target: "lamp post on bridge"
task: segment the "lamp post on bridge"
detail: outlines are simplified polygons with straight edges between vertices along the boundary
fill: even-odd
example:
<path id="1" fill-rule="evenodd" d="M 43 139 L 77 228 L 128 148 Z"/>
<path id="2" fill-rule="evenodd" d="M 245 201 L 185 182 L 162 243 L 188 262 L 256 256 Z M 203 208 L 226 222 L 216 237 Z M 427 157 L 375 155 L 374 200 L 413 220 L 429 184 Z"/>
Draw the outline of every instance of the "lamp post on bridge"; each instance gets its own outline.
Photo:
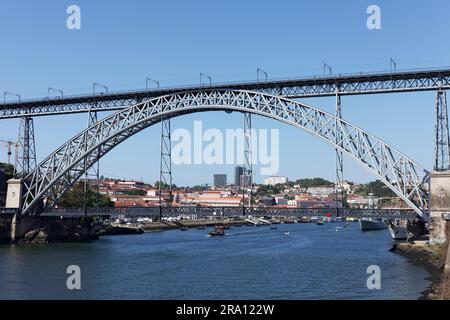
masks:
<path id="1" fill-rule="evenodd" d="M 53 91 L 60 93 L 60 97 L 62 98 L 64 97 L 63 92 L 64 91 L 55 88 L 49 87 L 48 88 L 48 93 L 47 97 L 49 100 L 50 96 L 50 92 Z"/>
<path id="2" fill-rule="evenodd" d="M 151 79 L 152 78 L 146 77 L 146 90 L 148 90 L 148 83 L 149 81 L 154 82 L 157 86 L 157 88 L 160 88 L 160 84 L 159 81 Z"/>
<path id="3" fill-rule="evenodd" d="M 96 87 L 100 87 L 104 88 L 106 93 L 108 93 L 108 86 L 106 86 L 106 85 L 95 82 L 93 84 L 93 95 L 95 95 L 95 89 Z"/>
<path id="4" fill-rule="evenodd" d="M 266 82 L 268 80 L 268 76 L 267 72 L 266 72 L 262 69 L 258 67 L 257 70 L 257 82 L 259 82 L 259 75 L 262 74 L 265 76 L 265 77 Z"/>
<path id="5" fill-rule="evenodd" d="M 5 91 L 4 92 L 4 104 L 6 104 L 6 96 L 9 95 L 10 95 L 18 97 L 18 102 L 21 102 L 21 95 L 13 92 Z"/>
<path id="6" fill-rule="evenodd" d="M 327 74 L 327 69 L 329 72 L 330 77 L 332 74 L 332 68 L 326 63 L 324 63 L 323 66 L 324 72 L 324 76 L 328 75 Z"/>
<path id="7" fill-rule="evenodd" d="M 392 58 L 390 58 L 390 71 L 392 72 L 396 72 L 397 70 L 397 65 L 394 59 Z"/>
<path id="8" fill-rule="evenodd" d="M 209 76 L 203 73 L 200 73 L 200 86 L 203 86 L 202 80 L 203 78 L 207 78 L 209 81 L 209 86 L 213 85 L 212 84 L 212 77 Z"/>

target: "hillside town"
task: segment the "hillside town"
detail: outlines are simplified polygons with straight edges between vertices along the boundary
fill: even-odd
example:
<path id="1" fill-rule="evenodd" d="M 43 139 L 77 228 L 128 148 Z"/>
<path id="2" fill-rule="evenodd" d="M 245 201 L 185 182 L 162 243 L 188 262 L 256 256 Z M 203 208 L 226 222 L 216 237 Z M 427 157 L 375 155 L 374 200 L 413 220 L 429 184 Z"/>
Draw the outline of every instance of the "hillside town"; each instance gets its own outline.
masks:
<path id="1" fill-rule="evenodd" d="M 189 187 L 179 187 L 173 186 L 170 192 L 168 185 L 162 185 L 160 190 L 158 181 L 153 185 L 140 181 L 103 178 L 99 180 L 98 192 L 108 197 L 117 208 L 129 207 L 147 207 L 158 206 L 162 203 L 174 206 L 238 207 L 248 203 L 251 195 L 253 205 L 266 207 L 273 206 L 291 208 L 356 208 L 360 209 L 373 208 L 401 208 L 405 205 L 386 187 L 379 180 L 365 185 L 346 181 L 338 186 L 334 183 L 321 178 L 290 180 L 286 177 L 267 177 L 262 184 L 253 184 L 253 188 L 243 191 L 240 187 L 242 180 L 241 167 L 236 167 L 234 179 L 228 184 L 226 174 L 215 174 L 213 178 L 214 184 Z M 90 180 L 89 183 L 96 188 L 96 180 Z"/>

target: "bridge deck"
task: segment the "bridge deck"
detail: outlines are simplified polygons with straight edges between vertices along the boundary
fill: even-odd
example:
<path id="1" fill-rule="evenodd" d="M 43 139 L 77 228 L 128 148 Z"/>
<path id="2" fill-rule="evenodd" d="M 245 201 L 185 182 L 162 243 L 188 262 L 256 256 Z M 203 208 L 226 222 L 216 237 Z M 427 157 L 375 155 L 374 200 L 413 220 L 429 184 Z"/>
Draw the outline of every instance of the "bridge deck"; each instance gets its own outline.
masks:
<path id="1" fill-rule="evenodd" d="M 126 91 L 98 94 L 79 95 L 54 98 L 23 100 L 19 102 L 7 102 L 0 106 L 0 119 L 21 117 L 25 115 L 38 116 L 85 112 L 90 110 L 105 111 L 119 110 L 127 106 L 133 105 L 150 98 L 185 91 L 195 91 L 208 89 L 215 90 L 221 89 L 250 90 L 293 98 L 299 98 L 329 96 L 334 96 L 337 92 L 341 95 L 350 95 L 401 92 L 422 91 L 442 89 L 450 89 L 450 69 L 430 69 L 422 70 L 371 73 L 363 74 L 335 75 L 320 77 L 315 77 L 261 81 L 235 82 L 214 84 L 210 86 L 188 86 L 161 88 L 146 90 Z"/>
<path id="2" fill-rule="evenodd" d="M 162 217 L 190 216 L 194 218 L 209 217 L 222 217 L 245 216 L 249 215 L 254 216 L 282 217 L 324 216 L 329 214 L 336 216 L 336 209 L 330 208 L 287 208 L 265 207 L 246 208 L 238 207 L 161 207 L 137 207 L 135 208 L 87 208 L 86 213 L 83 208 L 58 208 L 48 209 L 41 214 L 41 216 L 70 218 L 87 216 L 112 217 L 122 215 L 129 217 L 152 217 L 159 216 L 161 211 Z M 405 209 L 338 209 L 338 216 L 360 218 L 367 217 L 393 219 L 397 218 L 402 219 L 418 219 L 417 215 L 413 210 Z M 0 209 L 0 213 L 5 214 L 14 214 L 15 211 L 11 209 Z"/>

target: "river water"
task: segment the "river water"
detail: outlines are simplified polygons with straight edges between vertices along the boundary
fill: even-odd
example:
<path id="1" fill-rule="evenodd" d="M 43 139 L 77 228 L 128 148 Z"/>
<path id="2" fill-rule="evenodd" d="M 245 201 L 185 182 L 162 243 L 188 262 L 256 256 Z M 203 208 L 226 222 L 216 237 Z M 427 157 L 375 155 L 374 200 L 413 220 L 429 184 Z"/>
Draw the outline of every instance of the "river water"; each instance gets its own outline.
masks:
<path id="1" fill-rule="evenodd" d="M 208 230 L 191 229 L 184 232 L 177 230 L 126 236 L 106 236 L 92 243 L 32 245 L 0 245 L 0 299 L 417 299 L 429 284 L 427 272 L 415 266 L 405 258 L 388 251 L 392 244 L 388 231 L 361 232 L 357 223 L 353 223 L 347 228 L 340 228 L 344 223 L 329 223 L 322 226 L 311 224 L 282 224 L 275 231 L 267 227 L 235 227 L 227 230 L 227 236 L 216 238 L 206 237 Z M 66 270 L 69 265 L 78 265 L 81 271 L 81 290 L 68 290 L 66 284 L 67 276 Z M 381 269 L 381 289 L 369 290 L 367 286 L 367 267 L 375 264 Z"/>

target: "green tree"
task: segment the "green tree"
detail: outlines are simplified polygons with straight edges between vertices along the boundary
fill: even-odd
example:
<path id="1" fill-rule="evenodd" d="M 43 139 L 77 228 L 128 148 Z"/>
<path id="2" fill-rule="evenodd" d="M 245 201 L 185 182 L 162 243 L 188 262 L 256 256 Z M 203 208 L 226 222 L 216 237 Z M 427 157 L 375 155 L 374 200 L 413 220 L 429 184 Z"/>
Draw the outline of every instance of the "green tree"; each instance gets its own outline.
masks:
<path id="1" fill-rule="evenodd" d="M 160 187 L 160 183 L 161 185 L 161 189 L 169 189 L 169 184 L 168 184 L 164 182 L 162 182 L 158 180 L 158 181 L 155 182 L 154 187 L 155 189 L 159 189 Z M 174 184 L 172 184 L 172 189 L 175 189 L 176 187 L 176 185 Z"/>
<path id="2" fill-rule="evenodd" d="M 67 192 L 63 196 L 58 203 L 59 207 L 84 207 L 84 181 L 79 181 Z M 88 184 L 86 191 L 86 207 L 113 207 L 114 204 L 107 195 L 98 194 L 97 190 Z"/>
<path id="3" fill-rule="evenodd" d="M 315 178 L 311 179 L 305 178 L 306 179 L 302 179 L 296 180 L 297 185 L 298 184 L 300 184 L 300 186 L 306 188 L 313 187 L 317 187 L 334 185 L 334 183 L 322 178 Z"/>
<path id="4" fill-rule="evenodd" d="M 356 190 L 355 189 L 355 193 L 364 196 L 368 196 L 370 192 L 371 194 L 372 192 L 375 197 L 394 197 L 396 196 L 394 192 L 382 182 L 380 180 L 376 180 L 368 183 L 360 187 Z"/>
<path id="5" fill-rule="evenodd" d="M 131 195 L 144 196 L 147 194 L 145 190 L 137 189 L 128 189 L 124 190 L 121 190 L 119 191 L 127 195 Z"/>
<path id="6" fill-rule="evenodd" d="M 256 192 L 256 195 L 262 197 L 271 196 L 269 195 L 279 194 L 281 191 L 280 185 L 274 185 L 276 186 L 268 185 L 262 185 L 260 186 L 259 186 Z"/>

